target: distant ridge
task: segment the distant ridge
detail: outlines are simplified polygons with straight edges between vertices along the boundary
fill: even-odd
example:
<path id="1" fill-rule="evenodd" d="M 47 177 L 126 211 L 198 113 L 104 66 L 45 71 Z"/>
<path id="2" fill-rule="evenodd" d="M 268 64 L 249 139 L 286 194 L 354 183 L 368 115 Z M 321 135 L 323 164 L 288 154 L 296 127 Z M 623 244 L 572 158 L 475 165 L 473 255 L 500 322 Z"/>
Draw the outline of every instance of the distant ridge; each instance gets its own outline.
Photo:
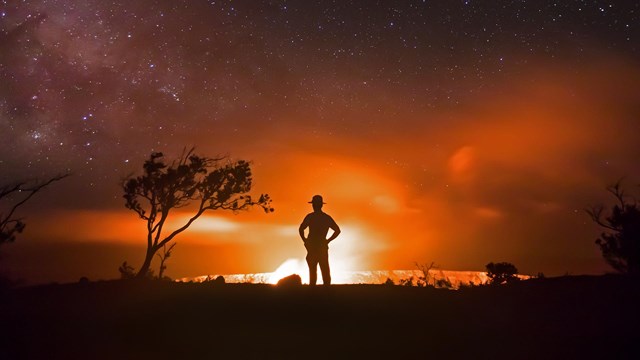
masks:
<path id="1" fill-rule="evenodd" d="M 332 284 L 381 284 L 390 279 L 397 284 L 404 279 L 408 279 L 412 277 L 417 278 L 423 275 L 420 270 L 373 270 L 369 271 L 332 271 Z M 242 274 L 225 274 L 207 275 L 175 279 L 179 282 L 202 282 L 214 279 L 218 276 L 224 276 L 226 283 L 254 283 L 275 284 L 281 278 L 292 274 L 286 274 L 279 276 L 272 272 L 264 273 Z M 433 270 L 429 270 L 430 281 L 448 280 L 454 289 L 458 289 L 462 285 L 467 285 L 472 284 L 477 285 L 486 283 L 488 279 L 486 272 L 478 271 Z M 297 274 L 303 277 L 303 283 L 309 283 L 306 279 L 307 274 Z M 517 275 L 524 280 L 531 277 L 524 275 Z"/>

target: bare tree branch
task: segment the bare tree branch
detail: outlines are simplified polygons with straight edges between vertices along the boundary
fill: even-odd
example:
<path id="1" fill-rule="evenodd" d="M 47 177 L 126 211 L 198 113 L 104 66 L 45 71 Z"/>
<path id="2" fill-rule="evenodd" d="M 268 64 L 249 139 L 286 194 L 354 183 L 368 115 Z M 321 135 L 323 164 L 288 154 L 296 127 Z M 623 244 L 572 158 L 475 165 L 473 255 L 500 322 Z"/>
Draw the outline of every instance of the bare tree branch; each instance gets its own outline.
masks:
<path id="1" fill-rule="evenodd" d="M 598 205 L 600 206 L 596 206 L 586 209 L 585 210 L 595 223 L 602 227 L 606 228 L 610 230 L 618 230 L 618 228 L 609 224 L 602 220 L 602 214 L 604 210 L 604 206 Z"/>
<path id="2" fill-rule="evenodd" d="M 592 207 L 586 210 L 594 222 L 605 230 L 600 235 L 595 242 L 599 247 L 606 262 L 616 270 L 623 273 L 636 275 L 640 274 L 640 210 L 636 198 L 626 194 L 621 185 L 621 180 L 605 189 L 615 198 L 615 204 L 605 213 L 605 208 L 601 205 Z"/>
<path id="3" fill-rule="evenodd" d="M 24 195 L 10 205 L 7 215 L 0 215 L 0 243 L 15 241 L 15 234 L 23 231 L 25 226 L 21 218 L 13 218 L 20 207 L 26 203 L 40 191 L 56 181 L 59 181 L 71 175 L 68 173 L 55 176 L 45 181 L 41 182 L 36 180 L 30 181 L 24 181 L 11 185 L 3 186 L 0 190 L 0 200 L 6 200 L 13 196 L 17 196 Z"/>

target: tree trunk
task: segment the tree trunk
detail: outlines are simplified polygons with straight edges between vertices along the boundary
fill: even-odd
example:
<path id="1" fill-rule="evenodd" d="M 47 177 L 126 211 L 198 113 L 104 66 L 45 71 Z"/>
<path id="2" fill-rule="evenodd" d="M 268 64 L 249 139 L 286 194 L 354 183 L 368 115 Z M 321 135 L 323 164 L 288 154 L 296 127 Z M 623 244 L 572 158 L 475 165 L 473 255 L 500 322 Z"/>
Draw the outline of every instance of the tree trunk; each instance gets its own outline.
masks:
<path id="1" fill-rule="evenodd" d="M 148 248 L 146 254 L 145 259 L 136 276 L 136 278 L 140 279 L 141 278 L 145 278 L 150 268 L 153 257 L 156 251 L 152 248 Z"/>

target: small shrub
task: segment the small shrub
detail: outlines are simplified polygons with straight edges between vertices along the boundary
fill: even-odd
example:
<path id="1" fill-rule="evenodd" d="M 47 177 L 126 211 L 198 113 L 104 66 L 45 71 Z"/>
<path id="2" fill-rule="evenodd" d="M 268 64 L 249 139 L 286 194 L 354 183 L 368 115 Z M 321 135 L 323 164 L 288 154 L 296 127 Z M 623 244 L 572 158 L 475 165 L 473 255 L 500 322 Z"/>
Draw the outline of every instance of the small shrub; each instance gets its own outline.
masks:
<path id="1" fill-rule="evenodd" d="M 498 285 L 506 283 L 510 283 L 519 280 L 519 279 L 516 275 L 518 272 L 517 268 L 513 264 L 506 262 L 494 263 L 492 262 L 486 265 L 487 275 L 490 279 L 488 284 L 494 285 Z"/>
<path id="2" fill-rule="evenodd" d="M 435 287 L 437 288 L 441 288 L 452 289 L 453 287 L 453 285 L 449 279 L 449 278 L 444 277 L 446 278 L 437 279 L 435 282 Z"/>
<path id="3" fill-rule="evenodd" d="M 122 265 L 118 269 L 120 273 L 121 279 L 131 279 L 135 277 L 136 273 L 135 274 L 135 269 L 126 262 L 128 261 L 124 261 Z"/>
<path id="4" fill-rule="evenodd" d="M 206 278 L 202 280 L 201 284 L 214 285 L 222 285 L 226 283 L 226 282 L 225 278 L 221 275 L 216 276 L 214 277 L 208 274 Z"/>
<path id="5" fill-rule="evenodd" d="M 409 286 L 407 287 L 415 286 L 414 279 L 414 278 L 412 275 L 411 277 L 403 279 L 400 279 L 398 285 L 403 286 Z"/>

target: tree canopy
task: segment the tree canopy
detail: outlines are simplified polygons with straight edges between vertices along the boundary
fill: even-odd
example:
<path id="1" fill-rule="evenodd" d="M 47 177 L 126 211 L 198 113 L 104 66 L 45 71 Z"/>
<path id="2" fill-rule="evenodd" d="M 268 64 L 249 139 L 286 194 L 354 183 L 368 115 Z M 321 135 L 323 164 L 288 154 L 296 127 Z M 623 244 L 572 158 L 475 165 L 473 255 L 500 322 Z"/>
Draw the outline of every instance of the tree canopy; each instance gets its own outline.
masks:
<path id="1" fill-rule="evenodd" d="M 498 285 L 508 283 L 519 280 L 517 276 L 518 271 L 515 265 L 507 262 L 503 262 L 495 263 L 491 262 L 486 265 L 487 275 L 490 279 L 490 284 Z"/>
<path id="2" fill-rule="evenodd" d="M 142 175 L 127 178 L 123 184 L 125 207 L 133 211 L 147 223 L 147 253 L 143 264 L 138 272 L 137 277 L 144 277 L 148 271 L 154 254 L 187 228 L 205 212 L 211 210 L 229 210 L 235 213 L 258 205 L 266 212 L 272 212 L 271 200 L 268 194 L 261 194 L 257 200 L 248 194 L 252 186 L 252 176 L 250 164 L 244 160 L 232 161 L 226 158 L 211 158 L 194 154 L 193 148 L 185 152 L 174 162 L 167 164 L 163 154 L 159 152 L 152 153 L 149 159 L 144 162 Z M 166 230 L 165 226 L 171 211 L 182 207 L 190 214 L 187 221 L 176 229 Z"/>
<path id="3" fill-rule="evenodd" d="M 599 247 L 606 262 L 617 271 L 621 273 L 633 275 L 640 275 L 640 209 L 636 198 L 625 193 L 619 181 L 614 185 L 607 187 L 607 191 L 613 195 L 616 201 L 609 211 L 605 212 L 605 208 L 601 205 L 587 209 L 587 213 L 591 216 L 592 220 L 604 229 L 595 242 Z"/>

